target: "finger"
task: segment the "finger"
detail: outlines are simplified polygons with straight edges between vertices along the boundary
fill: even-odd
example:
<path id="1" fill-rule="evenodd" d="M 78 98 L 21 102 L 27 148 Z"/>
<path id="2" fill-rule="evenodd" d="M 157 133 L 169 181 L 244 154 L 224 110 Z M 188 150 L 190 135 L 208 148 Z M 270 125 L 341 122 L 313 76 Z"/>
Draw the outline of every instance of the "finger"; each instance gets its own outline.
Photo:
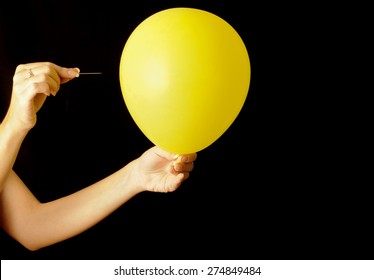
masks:
<path id="1" fill-rule="evenodd" d="M 27 82 L 30 84 L 28 85 L 34 84 L 34 89 L 35 87 L 35 85 L 43 85 L 43 89 L 46 88 L 50 89 L 49 90 L 48 94 L 49 93 L 55 96 L 57 93 L 60 87 L 59 78 L 57 77 L 53 77 L 50 75 L 48 75 L 43 73 L 41 74 L 35 75 L 28 79 Z M 57 78 L 57 82 L 56 80 Z"/>
<path id="2" fill-rule="evenodd" d="M 49 85 L 46 83 L 32 83 L 31 85 L 26 88 L 26 94 L 30 100 L 34 98 L 35 96 L 39 94 L 43 94 L 47 96 L 49 96 L 51 92 Z"/>
<path id="3" fill-rule="evenodd" d="M 184 180 L 188 179 L 190 175 L 189 172 L 184 172 L 182 173 L 183 175 L 183 180 Z"/>
<path id="4" fill-rule="evenodd" d="M 23 73 L 23 78 L 30 78 L 30 72 L 36 75 L 43 73 L 47 73 L 53 77 L 58 83 L 65 83 L 69 81 L 74 78 L 79 77 L 80 72 L 79 68 L 70 68 L 62 67 L 53 63 L 49 62 L 38 62 L 36 63 L 20 64 L 16 69 L 16 74 Z"/>
<path id="5" fill-rule="evenodd" d="M 25 80 L 31 80 L 29 79 L 35 80 L 36 77 L 41 76 L 46 77 L 44 76 L 49 76 L 54 79 L 56 83 L 60 83 L 60 78 L 52 63 L 37 63 L 33 64 L 27 64 L 18 66 L 14 77 L 14 81 L 21 82 Z M 40 79 L 37 80 L 40 81 Z"/>
<path id="6" fill-rule="evenodd" d="M 193 170 L 194 168 L 194 164 L 193 162 L 185 163 L 180 162 L 176 161 L 173 164 L 174 170 L 178 172 L 189 172 Z"/>
<path id="7" fill-rule="evenodd" d="M 172 161 L 170 160 L 174 160 L 178 158 L 178 155 L 164 150 L 159 147 L 155 146 L 152 148 L 155 153 L 159 156 L 166 159 Z"/>
<path id="8" fill-rule="evenodd" d="M 179 181 L 179 185 L 180 184 L 185 180 L 188 179 L 190 175 L 189 176 L 189 172 L 181 172 L 177 174 L 177 177 Z"/>
<path id="9" fill-rule="evenodd" d="M 80 69 L 76 67 L 77 68 L 71 68 L 61 67 L 56 65 L 55 68 L 55 69 L 59 76 L 61 80 L 61 84 L 65 83 L 73 79 L 74 78 L 79 77 Z"/>
<path id="10" fill-rule="evenodd" d="M 36 75 L 33 70 L 32 72 L 31 68 L 20 69 L 18 66 L 17 69 L 13 77 L 13 82 L 15 83 L 19 83 L 24 81 Z"/>
<path id="11" fill-rule="evenodd" d="M 186 154 L 178 156 L 177 160 L 181 162 L 182 162 L 186 163 L 195 161 L 197 158 L 197 153 L 193 153 L 189 154 Z"/>
<path id="12" fill-rule="evenodd" d="M 41 72 L 45 72 L 49 74 L 52 78 L 56 80 L 57 83 L 61 83 L 62 84 L 67 82 L 74 78 L 79 76 L 79 72 L 80 72 L 79 68 L 70 68 L 62 67 L 53 63 L 47 62 L 46 62 L 41 65 L 35 65 L 35 70 L 31 68 L 34 73 L 35 71 L 35 75 L 36 75 Z"/>
<path id="13" fill-rule="evenodd" d="M 55 72 L 57 71 L 53 69 L 57 66 L 53 63 L 47 62 L 37 62 L 35 63 L 21 64 L 17 66 L 15 73 L 15 75 L 19 74 L 20 75 L 21 73 L 24 79 L 30 78 L 31 76 L 39 74 L 44 72 L 47 73 Z"/>
<path id="14" fill-rule="evenodd" d="M 56 64 L 49 62 L 32 62 L 34 63 L 19 64 L 16 69 L 16 73 L 19 72 L 30 69 L 36 68 L 40 66 L 46 65 L 50 65 L 52 67 L 57 66 Z"/>

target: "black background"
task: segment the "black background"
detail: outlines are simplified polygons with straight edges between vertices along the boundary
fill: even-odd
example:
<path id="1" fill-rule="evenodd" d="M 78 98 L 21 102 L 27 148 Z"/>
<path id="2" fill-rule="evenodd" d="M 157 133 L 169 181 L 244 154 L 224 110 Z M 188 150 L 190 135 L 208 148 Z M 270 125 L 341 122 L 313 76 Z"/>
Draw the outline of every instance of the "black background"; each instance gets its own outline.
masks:
<path id="1" fill-rule="evenodd" d="M 365 184 L 353 169 L 359 163 L 350 161 L 354 150 L 348 140 L 352 123 L 350 102 L 344 92 L 349 85 L 343 77 L 336 78 L 336 70 L 344 65 L 340 59 L 342 53 L 333 42 L 339 37 L 344 27 L 336 16 L 339 7 L 328 8 L 324 5 L 291 5 L 236 1 L 98 1 L 36 1 L 9 1 L 0 7 L 1 119 L 5 114 L 10 99 L 13 72 L 18 64 L 36 61 L 51 61 L 66 67 L 79 67 L 82 72 L 102 71 L 102 76 L 83 76 L 63 86 L 57 96 L 48 98 L 38 115 L 38 123 L 25 140 L 14 168 L 39 200 L 45 202 L 70 194 L 114 172 L 152 146 L 130 117 L 122 98 L 118 76 L 120 57 L 127 38 L 139 23 L 154 13 L 167 8 L 184 6 L 207 10 L 223 18 L 235 28 L 246 44 L 251 64 L 251 83 L 245 105 L 236 120 L 220 139 L 199 153 L 192 176 L 175 192 L 167 194 L 143 193 L 135 197 L 97 225 L 78 236 L 35 252 L 28 251 L 1 230 L 1 259 L 353 259 L 368 258 L 373 245 L 369 225 L 370 206 Z"/>

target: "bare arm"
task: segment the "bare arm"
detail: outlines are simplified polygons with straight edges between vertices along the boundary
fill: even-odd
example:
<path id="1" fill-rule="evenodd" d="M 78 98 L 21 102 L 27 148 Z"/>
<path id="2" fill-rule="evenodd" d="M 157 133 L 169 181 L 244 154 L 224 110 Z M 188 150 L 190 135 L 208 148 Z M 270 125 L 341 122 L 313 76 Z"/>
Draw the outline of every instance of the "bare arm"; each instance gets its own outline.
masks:
<path id="1" fill-rule="evenodd" d="M 106 178 L 82 190 L 65 197 L 46 203 L 40 203 L 12 169 L 15 160 L 23 140 L 29 130 L 33 128 L 36 123 L 36 114 L 49 94 L 56 95 L 61 84 L 69 81 L 75 77 L 79 76 L 79 69 L 73 68 L 64 68 L 49 62 L 41 62 L 17 66 L 13 81 L 13 89 L 11 103 L 5 119 L 0 125 L 0 224 L 4 230 L 30 250 L 35 250 L 64 240 L 80 233 L 88 229 L 108 215 L 139 192 L 146 191 L 167 192 L 176 190 L 183 181 L 188 178 L 190 172 L 193 168 L 193 162 L 196 158 L 196 153 L 177 157 L 157 147 L 151 148 L 140 157 Z"/>
<path id="2" fill-rule="evenodd" d="M 36 250 L 67 239 L 84 231 L 96 224 L 134 196 L 143 191 L 168 192 L 176 190 L 184 180 L 188 178 L 190 172 L 193 168 L 193 162 L 196 158 L 196 154 L 185 155 L 176 159 L 175 155 L 166 152 L 154 146 L 140 157 L 111 175 L 96 183 L 68 196 L 46 203 L 40 203 L 33 195 L 16 174 L 12 171 L 7 179 L 0 197 L 0 222 L 3 228 L 14 238 L 30 250 Z"/>
<path id="3" fill-rule="evenodd" d="M 22 131 L 18 131 L 13 128 L 6 120 L 0 124 L 0 185 L 0 194 L 2 190 L 5 182 L 14 164 L 15 160 L 17 156 L 22 143 L 27 133 L 28 132 Z"/>
<path id="4" fill-rule="evenodd" d="M 18 66 L 13 77 L 13 84 L 11 102 L 7 113 L 4 119 L 0 124 L 0 193 L 2 190 L 5 182 L 12 168 L 22 143 L 29 130 L 33 128 L 36 122 L 36 114 L 43 104 L 49 94 L 56 95 L 60 87 L 60 83 L 65 83 L 79 75 L 79 69 L 67 68 L 61 67 L 55 64 L 47 62 L 39 62 L 37 63 L 31 63 Z"/>

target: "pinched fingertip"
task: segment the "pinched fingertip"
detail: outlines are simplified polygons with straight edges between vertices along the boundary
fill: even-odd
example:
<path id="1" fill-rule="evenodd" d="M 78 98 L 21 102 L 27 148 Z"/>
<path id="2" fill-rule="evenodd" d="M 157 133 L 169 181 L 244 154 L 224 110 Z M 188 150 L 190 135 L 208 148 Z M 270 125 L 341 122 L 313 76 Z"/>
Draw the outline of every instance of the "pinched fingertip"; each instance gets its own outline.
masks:
<path id="1" fill-rule="evenodd" d="M 175 171 L 179 172 L 182 171 L 182 167 L 179 161 L 174 161 L 172 164 L 173 167 Z"/>
<path id="2" fill-rule="evenodd" d="M 76 78 L 79 77 L 80 73 L 80 69 L 76 67 L 68 70 L 69 75 L 71 75 L 71 76 Z"/>

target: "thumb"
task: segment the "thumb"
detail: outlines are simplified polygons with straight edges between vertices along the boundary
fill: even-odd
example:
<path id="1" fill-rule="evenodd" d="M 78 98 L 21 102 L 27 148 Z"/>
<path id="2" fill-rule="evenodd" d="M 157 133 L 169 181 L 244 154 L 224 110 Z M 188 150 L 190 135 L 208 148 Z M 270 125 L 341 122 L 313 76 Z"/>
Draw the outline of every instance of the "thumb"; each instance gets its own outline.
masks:
<path id="1" fill-rule="evenodd" d="M 157 146 L 155 146 L 151 149 L 153 149 L 154 153 L 158 155 L 158 156 L 166 159 L 170 161 L 176 160 L 176 159 L 180 156 L 174 153 L 169 152 Z"/>
<path id="2" fill-rule="evenodd" d="M 56 65 L 55 69 L 60 78 L 60 83 L 62 84 L 67 82 L 73 79 L 74 78 L 79 77 L 80 69 L 76 67 L 75 68 L 71 68 L 61 67 Z"/>

